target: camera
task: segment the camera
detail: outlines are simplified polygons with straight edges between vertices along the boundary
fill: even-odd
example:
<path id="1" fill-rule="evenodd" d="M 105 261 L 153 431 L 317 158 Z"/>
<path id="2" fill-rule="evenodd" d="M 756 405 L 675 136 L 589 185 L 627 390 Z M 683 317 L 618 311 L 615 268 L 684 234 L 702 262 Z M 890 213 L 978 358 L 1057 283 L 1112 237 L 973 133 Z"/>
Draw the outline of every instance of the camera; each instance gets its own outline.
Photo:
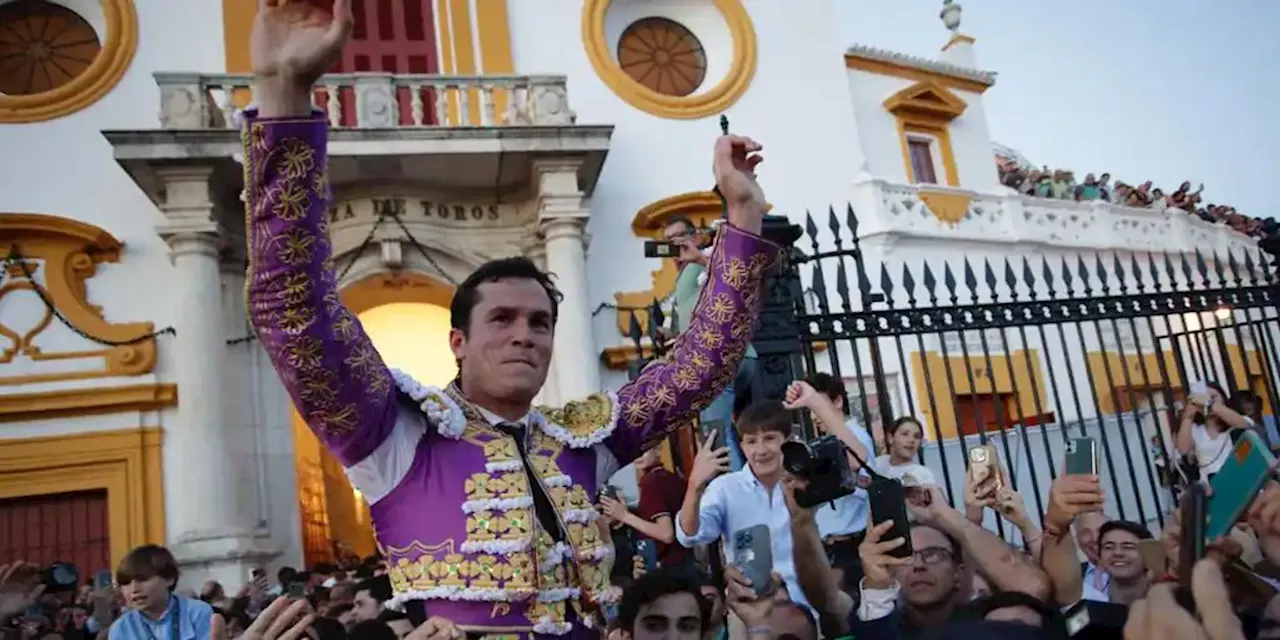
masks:
<path id="1" fill-rule="evenodd" d="M 62 562 L 55 562 L 39 570 L 38 579 L 41 584 L 45 585 L 45 593 L 57 593 L 74 591 L 78 585 L 79 581 L 78 571 L 74 565 Z"/>
<path id="2" fill-rule="evenodd" d="M 807 486 L 795 494 L 796 503 L 802 508 L 811 508 L 828 503 L 852 493 L 858 488 L 857 477 L 850 467 L 845 451 L 845 445 L 833 436 L 826 435 L 807 443 L 793 441 L 782 444 L 783 467 L 789 473 L 806 481 Z"/>

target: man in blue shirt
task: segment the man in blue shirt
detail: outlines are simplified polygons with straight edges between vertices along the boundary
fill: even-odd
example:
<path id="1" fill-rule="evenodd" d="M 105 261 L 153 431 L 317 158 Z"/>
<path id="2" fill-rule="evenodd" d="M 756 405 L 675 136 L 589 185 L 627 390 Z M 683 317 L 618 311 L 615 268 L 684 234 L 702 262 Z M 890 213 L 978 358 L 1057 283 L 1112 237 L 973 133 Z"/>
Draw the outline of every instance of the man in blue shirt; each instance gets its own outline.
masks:
<path id="1" fill-rule="evenodd" d="M 829 374 L 820 372 L 809 375 L 807 381 L 793 383 L 787 392 L 787 408 L 808 408 L 816 425 L 824 432 L 839 439 L 850 452 L 848 458 L 851 470 L 860 473 L 860 479 L 870 479 L 861 462 L 870 463 L 876 456 L 872 435 L 852 417 L 845 419 L 845 390 L 842 381 Z M 858 550 L 864 536 L 868 518 L 868 497 L 865 490 L 860 489 L 816 510 L 815 517 L 829 559 L 846 591 L 855 592 L 862 573 Z"/>
<path id="2" fill-rule="evenodd" d="M 116 581 L 123 591 L 129 610 L 113 623 L 108 634 L 109 640 L 220 640 L 222 636 L 221 620 L 214 617 L 212 607 L 205 602 L 180 596 L 174 593 L 179 577 L 179 572 L 175 559 L 166 548 L 155 545 L 143 545 L 132 550 L 123 558 L 116 572 Z"/>

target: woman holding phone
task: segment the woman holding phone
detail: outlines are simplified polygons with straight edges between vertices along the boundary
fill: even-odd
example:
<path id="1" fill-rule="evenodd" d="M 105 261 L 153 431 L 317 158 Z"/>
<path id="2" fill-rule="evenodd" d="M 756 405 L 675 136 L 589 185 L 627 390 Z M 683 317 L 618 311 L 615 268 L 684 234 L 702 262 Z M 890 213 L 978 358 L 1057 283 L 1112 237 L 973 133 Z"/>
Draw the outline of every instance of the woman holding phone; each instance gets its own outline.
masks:
<path id="1" fill-rule="evenodd" d="M 1198 382 L 1191 385 L 1176 437 L 1175 445 L 1179 453 L 1194 460 L 1198 475 L 1195 479 L 1209 480 L 1226 462 L 1234 443 L 1230 431 L 1240 429 L 1253 428 L 1252 420 L 1232 409 L 1225 400 L 1226 394 L 1216 382 Z"/>

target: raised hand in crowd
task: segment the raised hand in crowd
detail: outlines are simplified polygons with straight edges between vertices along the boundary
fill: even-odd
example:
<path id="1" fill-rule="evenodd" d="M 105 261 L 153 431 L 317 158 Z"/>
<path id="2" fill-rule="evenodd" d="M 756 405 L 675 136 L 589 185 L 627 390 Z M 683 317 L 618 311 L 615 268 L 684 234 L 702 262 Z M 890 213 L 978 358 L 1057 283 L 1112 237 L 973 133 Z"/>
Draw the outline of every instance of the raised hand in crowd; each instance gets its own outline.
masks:
<path id="1" fill-rule="evenodd" d="M 771 574 L 771 585 L 759 596 L 750 581 L 737 567 L 730 564 L 726 566 L 724 574 L 726 586 L 726 600 L 728 608 L 739 617 L 746 626 L 748 637 L 765 636 L 772 637 L 769 627 L 770 617 L 778 601 L 776 594 L 783 588 L 781 577 L 776 573 Z"/>
<path id="2" fill-rule="evenodd" d="M 615 522 L 623 523 L 626 517 L 630 513 L 627 506 L 621 499 L 607 495 L 601 495 L 599 499 L 600 512 Z"/>
<path id="3" fill-rule="evenodd" d="M 730 471 L 729 452 L 728 446 L 714 447 L 715 440 L 718 434 L 713 432 L 703 441 L 696 454 L 688 483 L 690 488 L 697 487 L 701 490 L 716 477 Z"/>
<path id="4" fill-rule="evenodd" d="M 1157 584 L 1150 588 L 1144 598 L 1134 603 L 1130 610 L 1124 629 L 1124 637 L 1129 640 L 1244 640 L 1244 635 L 1240 620 L 1234 613 L 1221 569 L 1213 560 L 1202 560 L 1194 566 L 1191 582 L 1191 589 L 1199 619 L 1186 611 L 1175 599 L 1173 587 L 1168 584 Z"/>
<path id="5" fill-rule="evenodd" d="M 404 640 L 465 640 L 465 633 L 450 620 L 438 616 L 434 616 L 429 618 L 406 636 Z"/>
<path id="6" fill-rule="evenodd" d="M 352 0 L 334 0 L 331 14 L 309 3 L 280 0 L 258 0 L 258 9 L 250 39 L 251 63 L 256 77 L 255 96 L 259 101 L 260 116 L 266 117 L 308 115 L 311 110 L 311 88 L 317 79 L 336 63 L 352 33 L 355 21 L 352 11 Z"/>
<path id="7" fill-rule="evenodd" d="M 297 640 L 307 634 L 307 630 L 315 620 L 316 616 L 307 600 L 278 597 L 263 610 L 244 633 L 240 636 L 240 640 Z"/>
<path id="8" fill-rule="evenodd" d="M 1059 602 L 1076 602 L 1083 594 L 1083 575 L 1074 538 L 1070 534 L 1072 525 L 1081 514 L 1102 510 L 1106 499 L 1097 475 L 1073 474 L 1063 474 L 1056 478 L 1050 486 L 1049 502 L 1044 519 L 1044 529 L 1040 551 L 1040 565 L 1050 578 L 1054 599 Z"/>
<path id="9" fill-rule="evenodd" d="M 35 566 L 22 561 L 16 561 L 11 563 L 0 565 L 0 623 L 4 623 L 22 614 L 39 600 L 45 589 L 44 585 L 30 579 L 35 573 Z"/>
<path id="10" fill-rule="evenodd" d="M 890 552 L 906 543 L 905 539 L 900 537 L 886 540 L 881 539 L 893 526 L 893 521 L 885 521 L 868 528 L 865 536 L 859 547 L 859 556 L 864 574 L 864 587 L 871 589 L 884 589 L 892 587 L 896 581 L 894 574 L 894 567 L 910 565 L 913 561 L 911 557 L 903 558 L 890 555 Z"/>

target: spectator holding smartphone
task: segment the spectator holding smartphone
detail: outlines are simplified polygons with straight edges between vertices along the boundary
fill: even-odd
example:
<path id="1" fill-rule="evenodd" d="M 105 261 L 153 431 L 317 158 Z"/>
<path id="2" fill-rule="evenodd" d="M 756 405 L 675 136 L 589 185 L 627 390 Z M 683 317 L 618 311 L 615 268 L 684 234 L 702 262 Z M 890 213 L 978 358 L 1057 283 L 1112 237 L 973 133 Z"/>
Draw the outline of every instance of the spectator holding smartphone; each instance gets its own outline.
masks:
<path id="1" fill-rule="evenodd" d="M 638 483 L 639 501 L 635 511 L 631 511 L 618 496 L 602 494 L 600 498 L 600 508 L 602 513 L 615 522 L 628 527 L 655 543 L 658 563 L 665 568 L 694 570 L 693 554 L 677 542 L 675 534 L 674 515 L 679 511 L 686 488 L 686 483 L 682 478 L 666 469 L 662 464 L 658 448 L 648 449 L 634 464 L 641 475 Z"/>
<path id="2" fill-rule="evenodd" d="M 1253 421 L 1228 405 L 1225 392 L 1218 384 L 1211 382 L 1192 384 L 1175 439 L 1175 446 L 1182 455 L 1194 460 L 1199 479 L 1207 480 L 1217 473 L 1226 462 L 1235 442 L 1229 432 L 1233 430 L 1254 428 Z"/>

